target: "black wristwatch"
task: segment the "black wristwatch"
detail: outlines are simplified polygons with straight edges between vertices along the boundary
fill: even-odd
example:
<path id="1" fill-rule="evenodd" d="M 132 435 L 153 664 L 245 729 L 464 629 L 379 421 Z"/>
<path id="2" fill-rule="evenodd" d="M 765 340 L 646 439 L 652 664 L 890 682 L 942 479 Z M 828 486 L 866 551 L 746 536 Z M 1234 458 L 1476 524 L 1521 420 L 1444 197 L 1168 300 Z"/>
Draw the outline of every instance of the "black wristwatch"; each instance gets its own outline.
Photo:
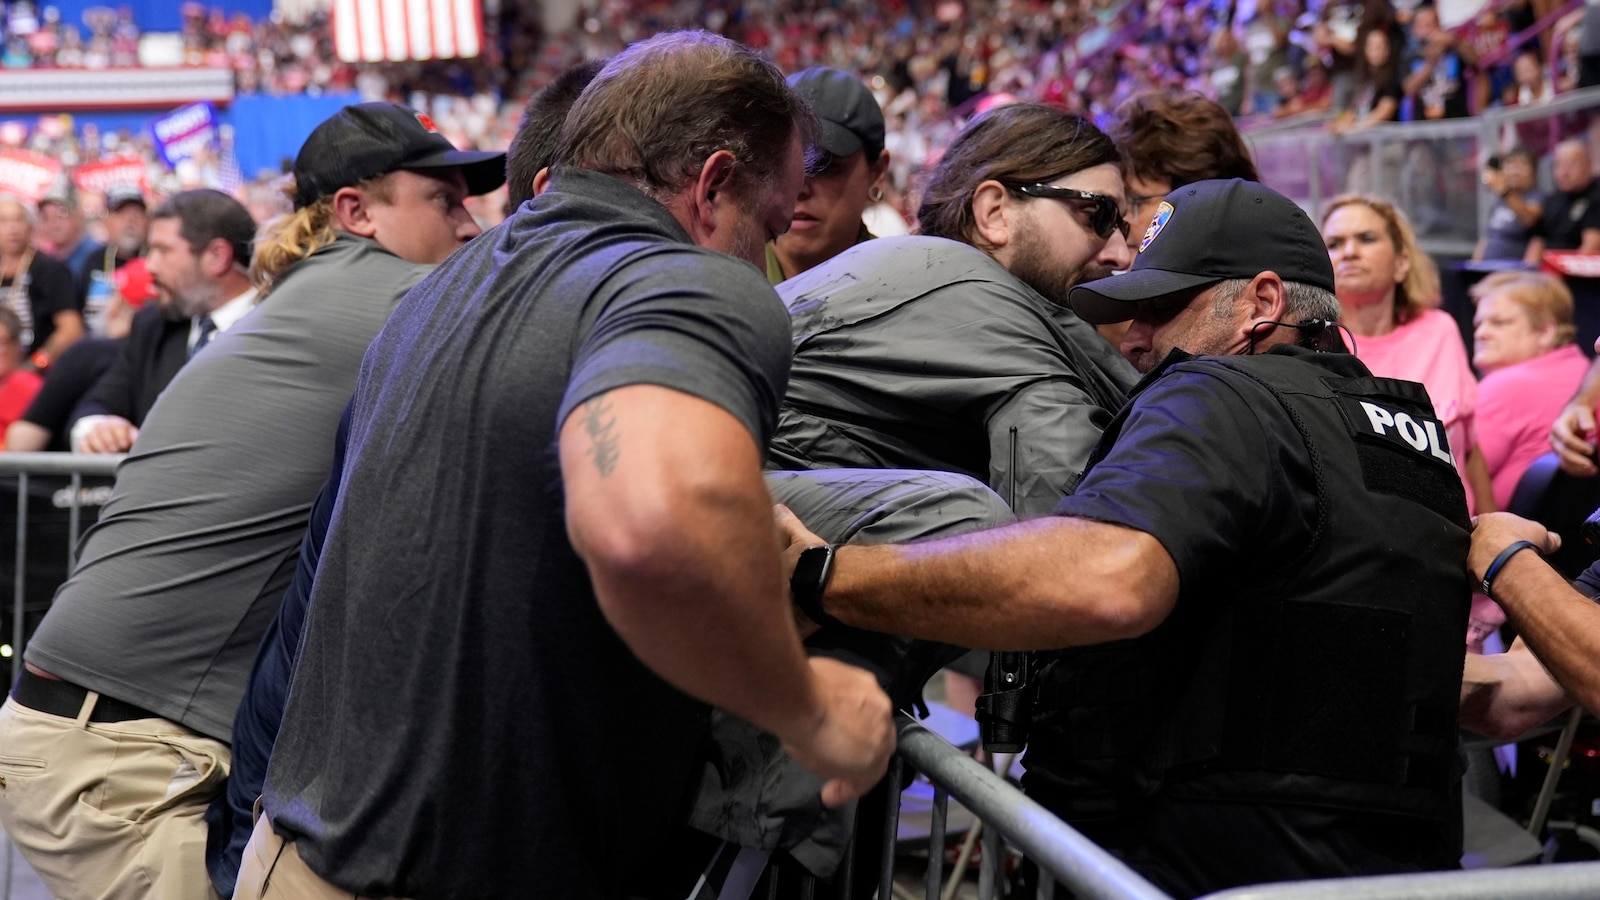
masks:
<path id="1" fill-rule="evenodd" d="M 790 581 L 791 591 L 794 603 L 807 617 L 820 626 L 826 627 L 843 624 L 822 609 L 822 598 L 832 573 L 835 550 L 835 546 L 830 544 L 806 549 L 800 555 Z"/>

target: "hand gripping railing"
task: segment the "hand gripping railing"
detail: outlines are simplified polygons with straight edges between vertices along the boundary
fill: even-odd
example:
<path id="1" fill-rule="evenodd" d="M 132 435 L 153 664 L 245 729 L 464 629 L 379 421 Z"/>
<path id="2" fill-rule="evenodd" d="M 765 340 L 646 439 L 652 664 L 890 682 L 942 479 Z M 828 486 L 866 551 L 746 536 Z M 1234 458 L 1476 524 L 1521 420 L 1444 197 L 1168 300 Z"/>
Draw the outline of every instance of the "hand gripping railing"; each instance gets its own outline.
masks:
<path id="1" fill-rule="evenodd" d="M 941 896 L 947 803 L 953 797 L 984 823 L 984 843 L 979 886 L 980 900 L 994 898 L 1002 854 L 1001 837 L 1020 848 L 1041 869 L 1041 896 L 1049 896 L 1051 878 L 1086 900 L 1172 900 L 1166 894 L 990 770 L 903 713 L 898 716 L 899 747 L 888 776 L 891 797 L 901 793 L 906 765 L 925 776 L 935 786 L 926 897 L 935 900 Z M 886 900 L 893 896 L 894 844 L 898 821 L 898 804 L 888 804 L 883 865 L 878 896 Z"/>
<path id="2" fill-rule="evenodd" d="M 80 528 L 82 481 L 83 476 L 112 476 L 124 456 L 119 454 L 92 454 L 0 452 L 0 476 L 14 475 L 17 479 L 17 497 L 14 582 L 14 603 L 11 674 L 13 682 L 20 671 L 25 633 L 26 593 L 27 518 L 29 497 L 28 480 L 30 475 L 71 477 L 69 517 L 67 570 L 69 574 L 75 563 L 76 546 Z"/>

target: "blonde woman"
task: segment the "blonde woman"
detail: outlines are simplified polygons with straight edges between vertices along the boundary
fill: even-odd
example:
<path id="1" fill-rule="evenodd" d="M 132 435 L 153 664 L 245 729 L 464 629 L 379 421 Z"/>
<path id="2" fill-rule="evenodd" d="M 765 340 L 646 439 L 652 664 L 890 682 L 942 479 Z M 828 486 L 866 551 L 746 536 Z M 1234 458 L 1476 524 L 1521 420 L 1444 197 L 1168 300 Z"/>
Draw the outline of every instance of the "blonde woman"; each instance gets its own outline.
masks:
<path id="1" fill-rule="evenodd" d="M 1375 375 L 1422 382 L 1443 425 L 1467 490 L 1469 508 L 1476 513 L 1494 510 L 1489 476 L 1475 447 L 1474 415 L 1477 403 L 1477 385 L 1456 320 L 1440 309 L 1439 275 L 1431 259 L 1418 248 L 1413 230 L 1402 212 L 1388 201 L 1365 195 L 1345 195 L 1332 201 L 1323 215 L 1323 236 L 1334 267 L 1336 292 L 1342 308 L 1343 323 L 1355 337 L 1355 353 Z"/>

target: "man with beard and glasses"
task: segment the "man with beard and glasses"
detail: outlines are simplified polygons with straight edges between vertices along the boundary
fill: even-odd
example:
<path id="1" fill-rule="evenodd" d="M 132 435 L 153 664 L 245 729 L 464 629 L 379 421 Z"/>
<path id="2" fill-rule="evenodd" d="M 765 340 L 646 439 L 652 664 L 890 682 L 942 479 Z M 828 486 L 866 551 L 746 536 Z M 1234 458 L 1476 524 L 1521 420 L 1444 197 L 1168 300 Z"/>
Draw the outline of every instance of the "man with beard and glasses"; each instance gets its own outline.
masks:
<path id="1" fill-rule="evenodd" d="M 78 404 L 70 427 L 74 452 L 117 453 L 130 449 L 146 414 L 181 367 L 216 335 L 225 331 L 253 308 L 257 293 L 246 272 L 256 226 L 246 207 L 226 194 L 201 188 L 177 194 L 152 211 L 146 264 L 157 292 L 156 302 L 138 311 L 117 361 Z"/>
<path id="2" fill-rule="evenodd" d="M 1064 303 L 1072 286 L 1129 266 L 1121 156 L 1109 138 L 1085 119 L 1041 105 L 1019 104 L 990 110 L 958 134 L 929 179 L 918 214 L 921 234 L 863 242 L 778 287 L 791 315 L 796 358 L 770 459 L 774 469 L 815 469 L 844 467 L 926 469 L 965 474 L 985 481 L 1023 515 L 1047 513 L 1070 488 L 1095 441 L 1137 377 L 1133 369 Z"/>

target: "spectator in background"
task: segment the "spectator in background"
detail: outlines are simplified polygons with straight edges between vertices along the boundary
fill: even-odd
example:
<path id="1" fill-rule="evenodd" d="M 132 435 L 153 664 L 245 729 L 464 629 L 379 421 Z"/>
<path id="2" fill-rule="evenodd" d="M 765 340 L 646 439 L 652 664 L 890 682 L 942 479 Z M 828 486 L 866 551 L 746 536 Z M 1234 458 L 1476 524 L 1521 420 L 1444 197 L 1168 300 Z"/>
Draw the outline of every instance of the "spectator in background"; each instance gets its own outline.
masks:
<path id="1" fill-rule="evenodd" d="M 83 335 L 83 321 L 76 304 L 71 273 L 62 263 L 33 249 L 33 215 L 25 204 L 14 196 L 0 196 L 0 305 L 14 313 L 21 322 L 21 334 L 28 356 L 27 364 L 36 371 L 47 369 L 52 360 Z"/>
<path id="2" fill-rule="evenodd" d="M 1465 68 L 1473 60 L 1464 57 L 1464 49 L 1453 33 L 1441 27 L 1438 11 L 1429 1 L 1417 7 L 1412 16 L 1411 32 L 1402 69 L 1404 75 L 1403 90 L 1410 107 L 1408 119 L 1419 120 L 1464 117 L 1469 114 L 1465 86 Z"/>
<path id="3" fill-rule="evenodd" d="M 253 309 L 257 293 L 247 274 L 256 223 L 237 200 L 217 191 L 202 189 L 175 194 L 152 212 L 147 264 L 157 291 L 157 302 L 144 307 L 133 317 L 132 328 L 115 365 L 94 386 L 75 409 L 70 427 L 72 450 L 82 453 L 121 453 L 131 449 L 143 421 L 160 394 L 184 364 Z"/>
<path id="4" fill-rule="evenodd" d="M 41 244 L 48 244 L 43 249 L 66 266 L 74 278 L 75 298 L 84 294 L 84 288 L 79 279 L 88 259 L 102 251 L 104 246 L 87 235 L 84 218 L 75 192 L 69 189 L 47 196 L 39 202 L 37 237 Z"/>
<path id="5" fill-rule="evenodd" d="M 1528 251 L 1528 246 L 1543 213 L 1544 197 L 1536 188 L 1536 158 L 1530 150 L 1519 147 L 1508 151 L 1485 166 L 1481 178 L 1483 184 L 1497 199 L 1471 258 L 1475 260 L 1523 260 Z"/>
<path id="6" fill-rule="evenodd" d="M 1345 195 L 1332 201 L 1323 215 L 1323 237 L 1334 267 L 1336 290 L 1343 314 L 1342 322 L 1354 336 L 1353 352 L 1378 376 L 1422 382 L 1447 433 L 1457 469 L 1467 488 L 1469 507 L 1491 511 L 1493 499 L 1486 467 L 1477 451 L 1474 421 L 1478 386 L 1454 318 L 1437 308 L 1441 301 L 1438 273 L 1432 260 L 1417 245 L 1415 235 L 1403 213 L 1390 202 L 1371 196 Z"/>
<path id="7" fill-rule="evenodd" d="M 1249 113 L 1257 116 L 1275 114 L 1280 102 L 1277 77 L 1280 70 L 1289 67 L 1289 38 L 1293 23 L 1273 1 L 1260 4 L 1255 16 L 1245 25 L 1243 43 L 1249 62 Z"/>
<path id="8" fill-rule="evenodd" d="M 1590 362 L 1574 342 L 1573 295 L 1559 279 L 1541 272 L 1503 272 L 1490 275 L 1471 289 L 1476 303 L 1473 363 L 1483 376 L 1479 389 L 1476 426 L 1478 444 L 1490 476 L 1497 509 L 1506 508 L 1526 467 L 1548 450 L 1547 436 L 1558 414 L 1582 380 Z"/>
<path id="9" fill-rule="evenodd" d="M 1304 77 L 1296 81 L 1292 69 L 1281 70 L 1279 84 L 1299 92 L 1286 95 L 1285 100 L 1274 112 L 1274 116 L 1279 118 L 1311 112 L 1320 112 L 1332 106 L 1332 89 L 1328 79 L 1327 68 L 1313 57 L 1308 61 Z M 1284 73 L 1288 76 L 1288 82 L 1285 86 Z"/>
<path id="10" fill-rule="evenodd" d="M 0 430 L 6 429 L 21 416 L 39 390 L 42 383 L 42 377 L 24 366 L 24 346 L 22 342 L 22 326 L 19 318 L 9 309 L 0 308 Z"/>
<path id="11" fill-rule="evenodd" d="M 1517 52 L 1512 65 L 1512 74 L 1515 93 L 1514 104 L 1521 106 L 1545 102 L 1555 97 L 1555 89 L 1550 81 L 1540 53 L 1536 45 L 1530 44 Z"/>
<path id="12" fill-rule="evenodd" d="M 521 121 L 507 156 L 507 195 L 505 212 L 508 217 L 534 194 L 534 179 L 547 166 L 554 151 L 560 127 L 573 103 L 604 66 L 607 59 L 585 61 L 564 71 L 529 99 L 524 109 Z"/>
<path id="13" fill-rule="evenodd" d="M 1136 248 L 1155 220 L 1160 204 L 1173 189 L 1200 180 L 1238 178 L 1259 182 L 1259 176 L 1249 149 L 1225 108 L 1194 91 L 1154 90 L 1135 95 L 1118 107 L 1109 134 L 1121 152 L 1129 203 L 1130 243 Z M 1099 325 L 1096 329 L 1115 346 L 1119 346 L 1128 322 Z"/>
<path id="14" fill-rule="evenodd" d="M 1322 6 L 1313 33 L 1314 45 L 1323 57 L 1329 73 L 1332 87 L 1332 106 L 1336 114 L 1342 115 L 1352 108 L 1355 100 L 1360 53 L 1358 41 L 1362 36 L 1364 5 L 1360 0 L 1326 0 Z"/>
<path id="15" fill-rule="evenodd" d="M 1223 107 L 1193 90 L 1152 90 L 1135 95 L 1118 107 L 1108 133 L 1121 152 L 1128 192 L 1130 239 L 1136 246 L 1154 220 L 1159 204 L 1173 189 L 1200 180 L 1238 178 L 1259 182 L 1259 176 L 1249 149 L 1234 122 Z"/>
<path id="16" fill-rule="evenodd" d="M 862 219 L 867 206 L 882 199 L 891 154 L 885 149 L 885 121 L 875 96 L 854 75 L 835 69 L 814 66 L 787 78 L 788 85 L 809 104 L 821 122 L 821 148 L 826 156 L 807 176 L 796 204 L 790 228 L 767 245 L 766 268 L 769 281 L 775 284 L 815 267 L 856 244 L 874 237 Z"/>
<path id="17" fill-rule="evenodd" d="M 1539 221 L 1528 243 L 1524 259 L 1531 264 L 1538 264 L 1546 250 L 1575 250 L 1581 253 L 1600 253 L 1600 186 L 1595 183 L 1588 147 L 1582 139 L 1574 138 L 1559 143 L 1553 153 L 1552 170 L 1556 192 L 1545 201 Z"/>
<path id="18" fill-rule="evenodd" d="M 1350 108 L 1339 114 L 1329 127 L 1334 134 L 1354 132 L 1379 123 L 1393 121 L 1398 118 L 1404 92 L 1390 36 L 1386 30 L 1374 29 L 1367 32 L 1362 41 L 1362 57 L 1358 69 L 1354 99 Z"/>
<path id="19" fill-rule="evenodd" d="M 1209 67 L 1209 81 L 1217 103 L 1231 115 L 1239 115 L 1243 107 L 1247 86 L 1247 60 L 1231 27 L 1223 26 L 1214 31 L 1210 42 Z"/>
<path id="20" fill-rule="evenodd" d="M 108 318 L 108 337 L 87 337 L 73 344 L 50 366 L 42 387 L 24 414 L 5 433 L 5 449 L 9 451 L 70 451 L 69 425 L 77 405 L 112 367 L 121 354 L 124 341 L 131 329 L 135 311 L 156 298 L 156 288 L 141 257 L 118 269 L 116 274 L 118 287 Z"/>
<path id="21" fill-rule="evenodd" d="M 85 261 L 84 266 L 77 274 L 80 293 L 77 306 L 81 310 L 84 327 L 90 336 L 99 337 L 108 336 L 107 316 L 113 306 L 113 299 L 117 292 L 117 272 L 131 261 L 144 256 L 149 224 L 147 203 L 141 188 L 132 184 L 111 187 L 106 194 L 106 213 L 102 220 L 107 233 L 107 244 L 101 253 Z"/>

